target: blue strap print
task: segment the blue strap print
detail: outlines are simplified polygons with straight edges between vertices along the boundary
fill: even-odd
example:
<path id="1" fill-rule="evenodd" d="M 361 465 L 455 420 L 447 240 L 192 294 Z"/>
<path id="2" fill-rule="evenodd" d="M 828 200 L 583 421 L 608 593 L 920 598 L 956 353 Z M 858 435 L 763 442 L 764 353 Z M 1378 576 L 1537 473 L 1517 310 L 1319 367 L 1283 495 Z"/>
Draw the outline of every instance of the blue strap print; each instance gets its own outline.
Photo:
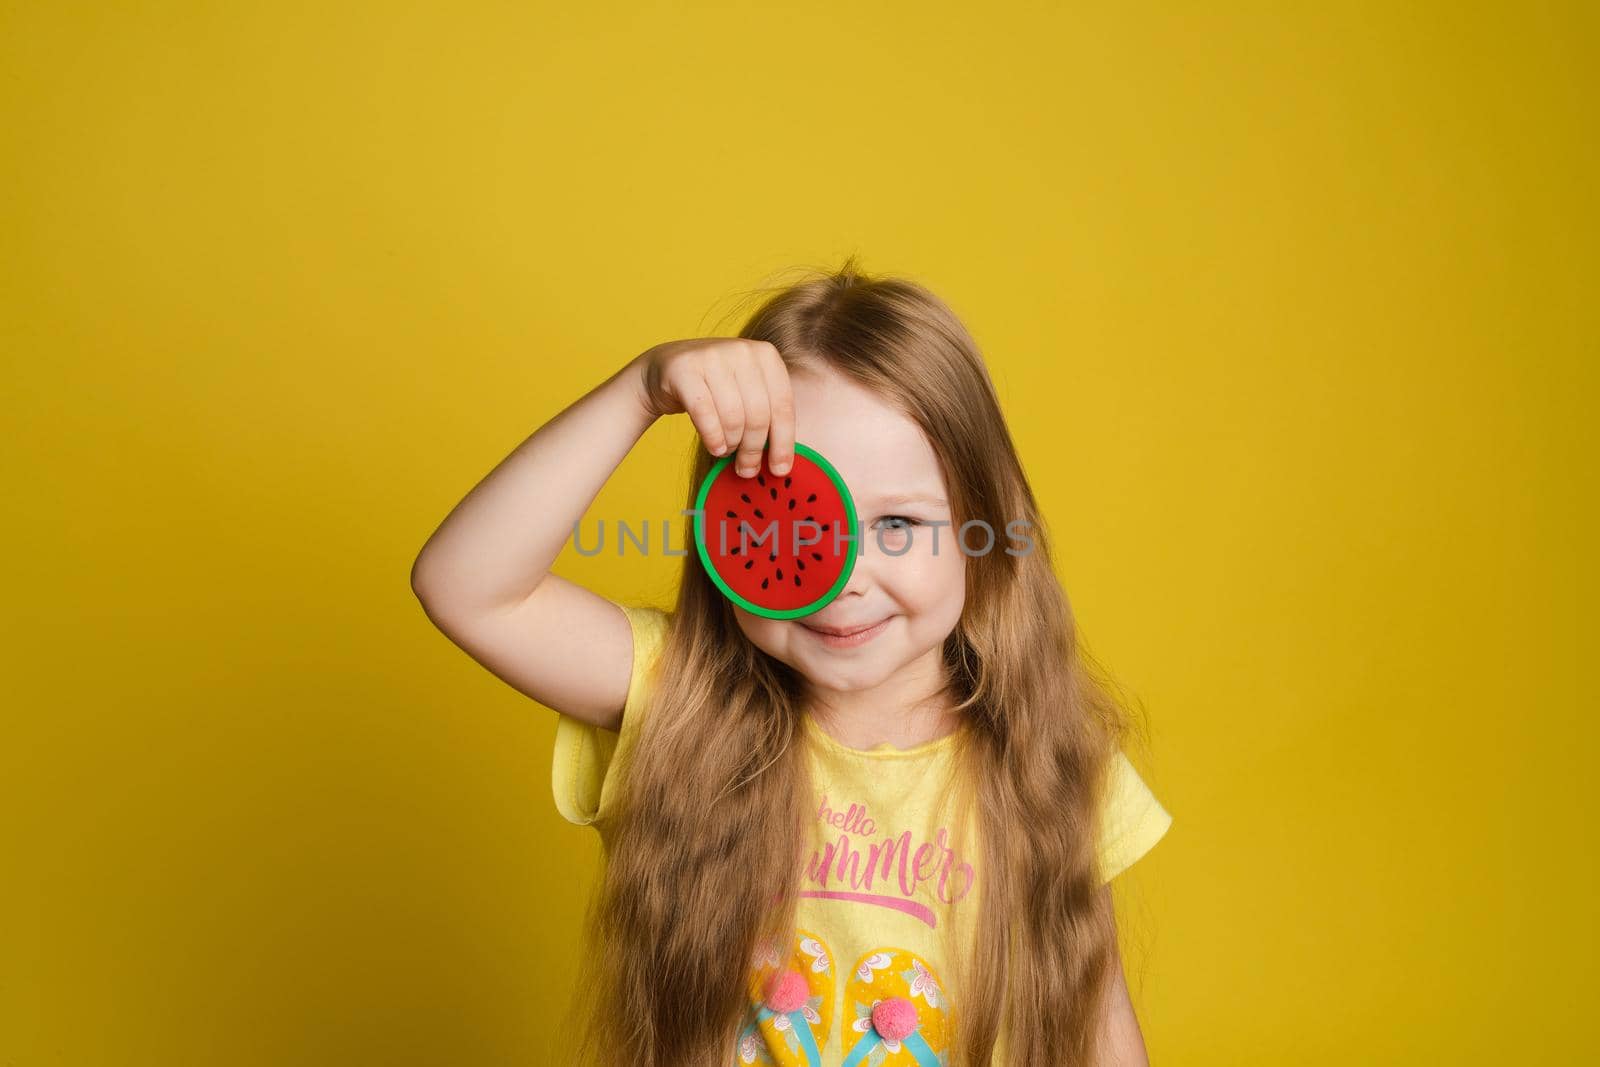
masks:
<path id="1" fill-rule="evenodd" d="M 820 1053 L 809 1023 L 800 1009 L 787 1014 L 791 1027 L 807 1057 L 807 1061 L 810 1067 L 820 1067 Z M 755 1014 L 758 1022 L 778 1014 L 763 1004 Z"/>
<path id="2" fill-rule="evenodd" d="M 914 1031 L 902 1039 L 902 1044 L 913 1056 L 920 1067 L 942 1067 L 941 1062 L 921 1033 Z M 869 1029 L 856 1044 L 842 1062 L 841 1067 L 857 1067 L 876 1046 L 883 1040 L 874 1029 Z"/>

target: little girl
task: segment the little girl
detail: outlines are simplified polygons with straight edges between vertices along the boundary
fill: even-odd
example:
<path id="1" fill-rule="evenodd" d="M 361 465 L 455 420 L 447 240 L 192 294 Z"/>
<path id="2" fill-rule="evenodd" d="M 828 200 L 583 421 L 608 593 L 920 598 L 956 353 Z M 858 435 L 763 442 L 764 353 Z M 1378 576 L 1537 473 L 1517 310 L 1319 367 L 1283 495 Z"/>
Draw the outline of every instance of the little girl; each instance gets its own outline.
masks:
<path id="1" fill-rule="evenodd" d="M 1172 822 L 1123 753 L 1128 724 L 1081 652 L 1038 509 L 975 342 L 942 301 L 912 281 L 862 274 L 853 262 L 769 296 L 736 337 L 667 342 L 642 353 L 533 434 L 466 496 L 423 547 L 411 584 L 434 624 L 489 670 L 558 714 L 552 783 L 560 814 L 599 831 L 607 863 L 588 916 L 590 949 L 577 1003 L 584 1062 L 644 1067 L 752 1064 L 1054 1067 L 1147 1061 L 1120 967 L 1109 881 L 1153 846 Z M 709 577 L 686 538 L 675 610 L 611 602 L 548 571 L 604 483 L 655 419 L 686 411 L 702 442 L 688 476 L 687 508 L 716 459 L 727 454 L 751 485 L 791 472 L 798 440 L 830 461 L 852 495 L 861 532 L 847 584 L 817 612 L 773 620 L 735 605 Z"/>

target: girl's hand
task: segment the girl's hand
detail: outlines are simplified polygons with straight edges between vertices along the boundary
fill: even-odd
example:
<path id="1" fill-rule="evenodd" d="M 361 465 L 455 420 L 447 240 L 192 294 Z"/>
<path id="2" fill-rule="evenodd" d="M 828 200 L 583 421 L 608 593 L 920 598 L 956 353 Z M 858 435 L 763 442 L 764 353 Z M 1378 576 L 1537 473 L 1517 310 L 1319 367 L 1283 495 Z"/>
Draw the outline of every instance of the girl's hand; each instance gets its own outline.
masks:
<path id="1" fill-rule="evenodd" d="M 769 466 L 776 475 L 788 474 L 792 463 L 794 439 L 793 402 L 788 370 L 775 346 L 767 342 L 740 338 L 699 338 L 667 342 L 653 347 L 636 358 L 641 404 L 652 417 L 687 412 L 710 453 L 720 456 L 736 450 L 735 469 L 740 476 L 751 477 L 759 470 L 763 449 L 770 439 Z"/>

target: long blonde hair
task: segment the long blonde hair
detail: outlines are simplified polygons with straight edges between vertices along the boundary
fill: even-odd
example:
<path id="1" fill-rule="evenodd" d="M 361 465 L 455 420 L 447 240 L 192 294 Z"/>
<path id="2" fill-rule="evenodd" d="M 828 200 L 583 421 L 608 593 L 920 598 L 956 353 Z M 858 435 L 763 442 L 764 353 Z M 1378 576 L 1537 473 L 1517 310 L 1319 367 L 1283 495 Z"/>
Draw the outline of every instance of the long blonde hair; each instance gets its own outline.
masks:
<path id="1" fill-rule="evenodd" d="M 997 549 L 966 558 L 966 607 L 942 654 L 961 721 L 961 827 L 976 808 L 981 860 L 977 901 L 976 940 L 945 963 L 959 989 L 950 1067 L 988 1064 L 1001 1027 L 1012 1063 L 1086 1066 L 1093 1062 L 1115 947 L 1114 922 L 1097 865 L 1099 806 L 1110 758 L 1122 743 L 1128 721 L 1079 643 L 1069 603 L 1053 569 L 1049 538 L 978 348 L 955 314 L 926 288 L 907 279 L 865 275 L 852 255 L 838 270 L 816 274 L 767 296 L 739 334 L 773 343 L 791 369 L 823 365 L 874 391 L 921 426 L 944 469 L 954 525 L 981 518 L 997 533 L 1019 518 L 1034 548 L 1016 555 Z M 589 954 L 575 999 L 583 1055 L 597 1050 L 605 1067 L 724 1067 L 749 1004 L 747 963 L 764 938 L 792 943 L 803 851 L 810 846 L 811 783 L 803 734 L 802 678 L 745 638 L 728 603 L 691 552 L 685 556 L 676 608 L 660 654 L 651 704 L 605 836 L 608 856 L 587 916 Z M 697 447 L 686 494 L 688 508 L 714 458 Z"/>

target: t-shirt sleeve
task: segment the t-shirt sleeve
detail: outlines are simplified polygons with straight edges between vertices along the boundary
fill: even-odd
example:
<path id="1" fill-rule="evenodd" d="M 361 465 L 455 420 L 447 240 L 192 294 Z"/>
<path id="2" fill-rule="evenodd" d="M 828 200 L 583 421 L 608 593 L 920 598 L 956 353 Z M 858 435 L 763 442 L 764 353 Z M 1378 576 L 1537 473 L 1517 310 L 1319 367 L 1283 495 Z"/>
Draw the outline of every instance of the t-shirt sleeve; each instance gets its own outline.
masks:
<path id="1" fill-rule="evenodd" d="M 603 818 L 611 809 L 621 768 L 637 737 L 648 702 L 651 669 L 656 661 L 671 617 L 656 607 L 619 605 L 629 621 L 633 640 L 631 675 L 619 732 L 609 731 L 558 712 L 552 764 L 552 785 L 556 808 L 571 823 L 585 826 Z"/>
<path id="2" fill-rule="evenodd" d="M 1124 753 L 1119 750 L 1113 756 L 1107 772 L 1106 797 L 1103 807 L 1099 849 L 1102 883 L 1110 881 L 1149 851 L 1162 837 L 1171 825 L 1172 817 L 1157 800 Z"/>

